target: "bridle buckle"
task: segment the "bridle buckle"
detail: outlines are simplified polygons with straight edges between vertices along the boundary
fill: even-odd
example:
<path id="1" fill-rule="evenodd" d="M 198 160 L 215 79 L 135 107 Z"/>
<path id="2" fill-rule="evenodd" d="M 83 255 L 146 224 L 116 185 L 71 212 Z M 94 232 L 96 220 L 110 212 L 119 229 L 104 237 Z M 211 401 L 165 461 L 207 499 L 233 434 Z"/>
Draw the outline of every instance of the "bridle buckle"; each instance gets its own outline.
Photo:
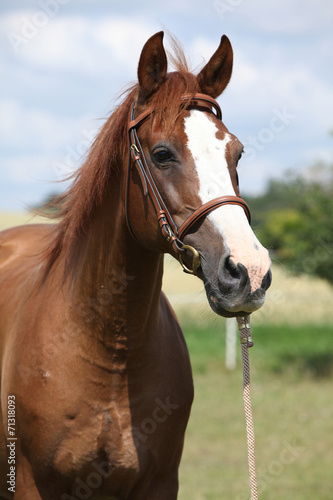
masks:
<path id="1" fill-rule="evenodd" d="M 134 144 L 131 144 L 130 149 L 132 152 L 133 150 L 135 154 L 140 155 L 140 152 L 136 144 L 132 143 Z"/>
<path id="2" fill-rule="evenodd" d="M 169 225 L 167 223 L 164 227 L 165 230 L 167 234 L 166 239 L 169 243 L 170 242 L 173 236 L 173 234 Z"/>
<path id="3" fill-rule="evenodd" d="M 178 254 L 178 259 L 185 273 L 193 275 L 197 273 L 197 272 L 200 267 L 200 255 L 198 251 L 193 247 L 188 245 L 184 245 L 180 248 L 183 250 L 188 250 L 193 253 L 192 262 L 192 269 L 188 268 L 184 262 L 183 261 L 182 254 Z"/>

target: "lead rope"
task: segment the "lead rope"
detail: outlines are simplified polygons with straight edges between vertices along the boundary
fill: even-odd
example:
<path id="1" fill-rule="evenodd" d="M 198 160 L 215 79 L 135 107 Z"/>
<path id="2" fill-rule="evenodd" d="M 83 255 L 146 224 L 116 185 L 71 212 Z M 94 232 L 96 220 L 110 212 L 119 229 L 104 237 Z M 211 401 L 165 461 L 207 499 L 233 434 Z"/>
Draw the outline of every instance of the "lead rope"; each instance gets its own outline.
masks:
<path id="1" fill-rule="evenodd" d="M 256 469 L 255 444 L 255 439 L 253 419 L 250 388 L 250 369 L 248 348 L 253 346 L 253 342 L 250 321 L 250 315 L 243 317 L 237 317 L 238 328 L 240 337 L 243 369 L 243 399 L 246 423 L 248 458 L 251 495 L 251 500 L 258 500 L 258 493 Z"/>

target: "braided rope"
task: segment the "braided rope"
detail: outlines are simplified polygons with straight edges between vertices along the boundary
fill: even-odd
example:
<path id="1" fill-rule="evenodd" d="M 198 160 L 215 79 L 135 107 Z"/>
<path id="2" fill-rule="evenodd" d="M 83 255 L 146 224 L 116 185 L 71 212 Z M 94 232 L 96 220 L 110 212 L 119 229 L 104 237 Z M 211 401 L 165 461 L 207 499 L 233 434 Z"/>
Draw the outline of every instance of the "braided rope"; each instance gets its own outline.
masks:
<path id="1" fill-rule="evenodd" d="M 248 454 L 248 459 L 250 482 L 251 496 L 251 500 L 258 500 L 257 476 L 256 471 L 255 440 L 253 419 L 251 402 L 250 383 L 250 369 L 248 348 L 253 346 L 250 321 L 250 316 L 237 318 L 238 327 L 239 331 L 241 346 L 243 369 L 243 399 L 246 423 L 247 442 Z"/>

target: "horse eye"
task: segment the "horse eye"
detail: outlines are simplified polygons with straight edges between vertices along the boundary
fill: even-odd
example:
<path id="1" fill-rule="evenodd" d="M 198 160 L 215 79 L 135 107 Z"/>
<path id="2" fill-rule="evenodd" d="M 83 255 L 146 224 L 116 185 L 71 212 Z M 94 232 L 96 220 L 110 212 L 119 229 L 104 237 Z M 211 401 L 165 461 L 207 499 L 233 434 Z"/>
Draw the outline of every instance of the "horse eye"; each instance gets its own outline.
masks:
<path id="1" fill-rule="evenodd" d="M 165 163 L 171 160 L 172 160 L 172 155 L 168 150 L 164 149 L 159 149 L 161 150 L 158 150 L 153 153 L 155 158 L 157 162 L 161 163 Z"/>
<path id="2" fill-rule="evenodd" d="M 242 157 L 242 156 L 244 152 L 244 150 L 242 150 L 239 155 L 237 162 L 238 163 Z"/>

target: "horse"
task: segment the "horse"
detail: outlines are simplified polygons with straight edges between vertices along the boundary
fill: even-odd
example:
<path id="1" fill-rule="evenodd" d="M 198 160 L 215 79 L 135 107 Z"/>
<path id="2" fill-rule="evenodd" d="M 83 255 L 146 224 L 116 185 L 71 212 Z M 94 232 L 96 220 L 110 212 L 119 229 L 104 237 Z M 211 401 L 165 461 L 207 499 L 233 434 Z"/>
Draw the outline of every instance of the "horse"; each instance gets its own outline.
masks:
<path id="1" fill-rule="evenodd" d="M 175 71 L 169 72 L 162 31 L 147 39 L 138 62 L 138 82 L 129 89 L 102 127 L 71 185 L 60 198 L 61 222 L 23 226 L 6 230 L 0 235 L 1 385 L 2 422 L 1 431 L 1 497 L 22 500 L 108 499 L 112 500 L 176 500 L 178 493 L 178 473 L 193 396 L 193 382 L 189 355 L 180 325 L 161 287 L 164 254 L 168 253 L 179 260 L 185 271 L 203 281 L 209 303 L 215 314 L 227 317 L 249 314 L 262 306 L 271 280 L 269 253 L 258 241 L 249 224 L 250 212 L 238 189 L 237 164 L 243 152 L 242 143 L 224 126 L 220 107 L 216 100 L 228 84 L 232 73 L 233 53 L 229 39 L 223 34 L 218 49 L 197 75 L 190 72 L 182 49 L 176 45 L 174 59 Z"/>

